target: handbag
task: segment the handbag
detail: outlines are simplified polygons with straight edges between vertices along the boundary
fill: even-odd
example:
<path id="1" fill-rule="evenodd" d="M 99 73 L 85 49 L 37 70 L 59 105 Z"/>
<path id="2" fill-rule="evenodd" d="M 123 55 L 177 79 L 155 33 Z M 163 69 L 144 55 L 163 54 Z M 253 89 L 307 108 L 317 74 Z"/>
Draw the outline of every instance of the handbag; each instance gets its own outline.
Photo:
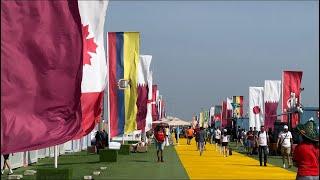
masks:
<path id="1" fill-rule="evenodd" d="M 269 154 L 269 147 L 267 146 L 266 150 L 266 154 L 270 155 Z"/>

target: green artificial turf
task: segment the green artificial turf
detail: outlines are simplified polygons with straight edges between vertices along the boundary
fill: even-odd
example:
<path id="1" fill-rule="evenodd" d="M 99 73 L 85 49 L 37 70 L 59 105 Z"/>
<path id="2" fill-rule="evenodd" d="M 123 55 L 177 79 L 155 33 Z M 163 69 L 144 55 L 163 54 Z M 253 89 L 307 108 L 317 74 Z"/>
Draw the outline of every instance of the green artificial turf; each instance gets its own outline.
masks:
<path id="1" fill-rule="evenodd" d="M 268 156 L 268 163 L 273 165 L 275 166 L 282 167 L 283 163 L 282 165 L 282 156 Z M 235 151 L 242 154 L 246 154 L 246 152 L 245 152 L 243 147 L 239 148 L 241 147 L 236 147 L 236 143 L 235 142 L 231 142 L 230 144 L 229 142 L 229 147 L 233 149 L 233 151 Z M 297 172 L 297 168 L 293 166 L 291 168 L 287 168 L 287 170 L 294 172 Z M 257 155 L 250 155 L 252 156 L 247 156 L 253 158 L 259 161 L 259 156 Z M 287 165 L 287 159 L 286 161 L 286 167 Z"/>
<path id="2" fill-rule="evenodd" d="M 147 153 L 132 153 L 129 155 L 118 155 L 118 161 L 113 163 L 99 162 L 99 155 L 93 154 L 87 154 L 87 151 L 60 156 L 58 160 L 58 168 L 71 168 L 72 170 L 73 179 L 82 179 L 86 175 L 92 175 L 95 180 L 98 179 L 188 179 L 188 176 L 180 161 L 176 152 L 173 146 L 166 147 L 164 153 L 164 163 L 159 163 L 155 161 L 157 160 L 155 146 L 150 145 Z M 53 168 L 54 164 L 54 158 L 44 158 L 46 159 L 41 159 L 36 163 L 25 168 L 19 168 L 14 170 L 14 174 L 23 174 L 24 170 L 30 169 L 37 170 L 37 168 L 44 168 L 48 167 Z M 30 180 L 36 179 L 36 175 L 32 176 L 24 176 L 23 179 Z M 98 176 L 93 176 L 93 170 L 98 170 L 102 173 Z M 106 166 L 108 170 L 99 170 L 101 166 Z M 0 179 L 6 179 L 6 175 L 2 175 Z"/>

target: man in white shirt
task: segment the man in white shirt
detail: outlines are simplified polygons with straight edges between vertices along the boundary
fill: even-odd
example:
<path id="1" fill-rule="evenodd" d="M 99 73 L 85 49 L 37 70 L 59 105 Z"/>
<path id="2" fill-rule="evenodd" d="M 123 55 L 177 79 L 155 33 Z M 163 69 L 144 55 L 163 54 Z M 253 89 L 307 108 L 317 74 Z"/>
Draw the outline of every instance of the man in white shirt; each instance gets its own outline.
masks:
<path id="1" fill-rule="evenodd" d="M 218 148 L 218 143 L 220 145 L 221 144 L 220 140 L 221 138 L 221 134 L 220 127 L 218 127 L 215 131 L 215 140 L 216 152 Z M 221 147 L 220 149 L 220 154 L 221 152 Z"/>
<path id="2" fill-rule="evenodd" d="M 291 156 L 290 158 L 292 143 L 293 143 L 292 139 L 292 135 L 290 131 L 288 131 L 288 127 L 286 124 L 284 127 L 284 131 L 280 132 L 279 134 L 277 143 L 277 147 L 281 147 L 281 151 L 283 163 L 283 168 L 286 168 L 285 164 L 285 160 L 287 157 L 288 163 L 288 167 L 289 169 L 292 165 Z"/>
<path id="3" fill-rule="evenodd" d="M 260 166 L 262 166 L 262 152 L 264 156 L 264 166 L 267 166 L 267 157 L 268 151 L 267 153 L 268 145 L 268 135 L 266 131 L 265 130 L 264 126 L 261 126 L 260 131 L 258 134 L 256 141 L 258 142 L 256 142 L 258 145 L 258 150 L 259 154 Z"/>

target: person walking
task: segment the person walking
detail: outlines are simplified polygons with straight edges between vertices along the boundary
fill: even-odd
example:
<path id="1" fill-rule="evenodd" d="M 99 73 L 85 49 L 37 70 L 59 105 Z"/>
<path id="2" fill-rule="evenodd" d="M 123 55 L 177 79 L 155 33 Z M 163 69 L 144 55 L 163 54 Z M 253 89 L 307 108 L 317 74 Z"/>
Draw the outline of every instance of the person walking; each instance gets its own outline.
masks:
<path id="1" fill-rule="evenodd" d="M 291 153 L 291 148 L 293 143 L 292 139 L 292 135 L 290 131 L 288 130 L 288 126 L 286 125 L 284 125 L 284 130 L 279 133 L 277 143 L 277 150 L 280 146 L 281 150 L 282 157 L 283 163 L 283 168 L 286 168 L 285 161 L 286 158 L 288 162 L 288 168 L 291 168 L 292 164 L 290 155 Z"/>
<path id="2" fill-rule="evenodd" d="M 157 158 L 158 158 L 157 162 L 164 162 L 163 158 L 163 154 L 165 137 L 165 132 L 164 128 L 160 125 L 158 125 L 155 129 L 155 134 L 154 134 L 157 153 Z"/>
<path id="3" fill-rule="evenodd" d="M 246 136 L 248 148 L 247 147 L 248 151 L 248 155 L 252 155 L 254 144 L 254 136 L 253 132 L 252 127 L 250 127 L 248 133 L 247 131 L 247 136 Z"/>
<path id="4" fill-rule="evenodd" d="M 230 135 L 227 134 L 227 129 L 225 129 L 224 128 L 223 133 L 221 137 L 222 151 L 223 156 L 226 157 L 228 156 L 228 144 L 230 140 Z"/>
<path id="5" fill-rule="evenodd" d="M 256 127 L 254 127 L 253 134 L 254 138 L 253 143 L 253 150 L 252 154 L 258 154 L 258 143 L 257 145 L 258 132 Z"/>
<path id="6" fill-rule="evenodd" d="M 97 131 L 95 136 L 96 144 L 96 148 L 98 155 L 101 148 L 102 150 L 103 146 L 102 139 L 103 141 L 102 136 L 100 131 Z"/>
<path id="7" fill-rule="evenodd" d="M 206 132 L 203 127 L 200 127 L 200 131 L 197 133 L 198 137 L 198 140 L 199 148 L 198 148 L 200 152 L 200 157 L 202 154 L 204 149 L 206 138 Z"/>
<path id="8" fill-rule="evenodd" d="M 176 144 L 180 143 L 179 142 L 180 129 L 178 125 L 175 130 L 175 134 Z"/>
<path id="9" fill-rule="evenodd" d="M 3 176 L 6 166 L 9 170 L 9 175 L 13 174 L 13 172 L 10 166 L 9 159 L 9 154 L 3 154 L 4 161 L 2 171 L 1 169 L 1 173 Z"/>
<path id="10" fill-rule="evenodd" d="M 217 151 L 219 146 L 221 143 L 220 138 L 221 140 L 221 134 L 220 127 L 218 127 L 215 131 L 215 143 L 216 151 Z M 220 154 L 221 152 L 221 148 L 219 148 L 220 150 Z"/>
<path id="11" fill-rule="evenodd" d="M 191 141 L 193 137 L 194 131 L 191 127 L 190 125 L 187 131 L 187 145 L 191 145 Z"/>
<path id="12" fill-rule="evenodd" d="M 259 156 L 260 166 L 262 166 L 262 154 L 264 157 L 264 166 L 267 166 L 268 147 L 268 134 L 265 130 L 264 126 L 261 126 L 260 131 L 258 134 L 257 141 L 258 146 L 258 150 Z"/>
<path id="13" fill-rule="evenodd" d="M 241 141 L 242 137 L 242 128 L 241 130 L 240 126 L 238 126 L 237 131 L 237 133 L 236 137 L 237 137 L 236 143 L 236 147 L 238 147 L 240 144 L 243 145 Z"/>
<path id="14" fill-rule="evenodd" d="M 299 180 L 319 180 L 319 133 L 318 133 L 316 128 L 316 124 L 313 120 L 309 120 L 304 124 L 300 124 L 296 127 L 302 139 L 302 143 L 298 144 L 294 151 L 294 158 L 295 165 L 298 169 L 296 179 Z"/>
<path id="15" fill-rule="evenodd" d="M 199 150 L 199 142 L 198 144 L 199 140 L 199 135 L 198 134 L 200 130 L 199 126 L 197 125 L 194 131 L 194 133 L 196 144 L 197 150 Z"/>
<path id="16" fill-rule="evenodd" d="M 210 144 L 213 144 L 214 142 L 214 134 L 215 128 L 214 127 L 210 127 Z"/>
<path id="17" fill-rule="evenodd" d="M 167 127 L 166 125 L 165 130 L 165 146 L 169 146 L 170 130 L 168 125 Z"/>

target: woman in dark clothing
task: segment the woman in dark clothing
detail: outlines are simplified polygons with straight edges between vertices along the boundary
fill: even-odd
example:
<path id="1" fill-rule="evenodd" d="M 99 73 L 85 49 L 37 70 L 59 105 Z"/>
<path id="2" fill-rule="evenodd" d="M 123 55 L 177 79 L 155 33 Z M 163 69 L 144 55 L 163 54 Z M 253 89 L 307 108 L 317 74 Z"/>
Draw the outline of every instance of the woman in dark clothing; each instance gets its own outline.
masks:
<path id="1" fill-rule="evenodd" d="M 4 173 L 4 171 L 6 167 L 7 166 L 9 170 L 9 175 L 13 174 L 13 172 L 9 164 L 9 154 L 3 154 L 4 160 L 3 169 L 1 171 L 2 176 Z"/>
<path id="2" fill-rule="evenodd" d="M 99 153 L 99 150 L 103 148 L 102 141 L 102 137 L 100 131 L 97 131 L 95 137 L 96 141 L 96 145 L 97 153 Z"/>

